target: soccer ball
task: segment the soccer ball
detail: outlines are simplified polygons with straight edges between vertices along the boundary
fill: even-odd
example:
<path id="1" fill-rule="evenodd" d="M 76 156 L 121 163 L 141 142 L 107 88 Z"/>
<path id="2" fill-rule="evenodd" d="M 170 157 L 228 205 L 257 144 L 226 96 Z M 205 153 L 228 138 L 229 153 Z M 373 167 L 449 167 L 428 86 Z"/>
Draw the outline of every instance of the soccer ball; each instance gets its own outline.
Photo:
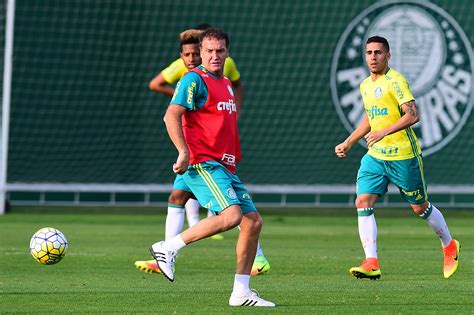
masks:
<path id="1" fill-rule="evenodd" d="M 65 252 L 68 246 L 67 240 L 63 233 L 55 228 L 49 227 L 45 227 L 37 231 L 32 237 L 30 243 L 30 252 L 34 259 L 38 262 L 45 265 L 50 265 L 55 264 L 62 260 L 65 254 Z"/>

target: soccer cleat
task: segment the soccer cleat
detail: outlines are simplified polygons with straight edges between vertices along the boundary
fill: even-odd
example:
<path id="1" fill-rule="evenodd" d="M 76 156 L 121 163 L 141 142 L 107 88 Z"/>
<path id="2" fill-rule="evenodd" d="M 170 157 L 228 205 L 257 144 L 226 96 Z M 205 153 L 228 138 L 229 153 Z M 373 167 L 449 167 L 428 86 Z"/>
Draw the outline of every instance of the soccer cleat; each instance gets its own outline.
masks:
<path id="1" fill-rule="evenodd" d="M 161 241 L 154 244 L 150 247 L 150 254 L 154 257 L 161 272 L 169 281 L 174 282 L 174 268 L 175 258 L 177 253 L 166 249 L 163 246 L 164 241 Z"/>
<path id="2" fill-rule="evenodd" d="M 453 239 L 449 244 L 449 245 L 443 248 L 444 260 L 444 277 L 447 278 L 451 277 L 456 271 L 458 267 L 458 261 L 460 249 L 461 248 L 460 243 L 456 240 Z"/>
<path id="3" fill-rule="evenodd" d="M 267 301 L 259 297 L 259 295 L 257 291 L 252 289 L 248 294 L 242 297 L 237 297 L 232 294 L 231 295 L 229 299 L 229 305 L 232 306 L 241 306 L 262 307 L 275 307 L 275 304 L 273 302 Z"/>
<path id="4" fill-rule="evenodd" d="M 150 260 L 146 261 L 135 261 L 135 264 L 136 268 L 147 273 L 161 273 L 156 261 L 154 260 Z"/>
<path id="5" fill-rule="evenodd" d="M 261 275 L 267 273 L 270 269 L 270 265 L 268 261 L 265 257 L 264 255 L 260 255 L 256 256 L 252 267 L 251 274 L 253 276 Z"/>
<path id="6" fill-rule="evenodd" d="M 219 234 L 215 234 L 209 237 L 209 239 L 214 240 L 215 240 L 219 241 L 224 239 L 224 236 L 222 234 L 218 233 Z"/>
<path id="7" fill-rule="evenodd" d="M 368 278 L 372 280 L 375 280 L 380 278 L 381 276 L 381 272 L 379 266 L 378 259 L 376 258 L 368 258 L 364 260 L 363 259 L 362 265 L 357 267 L 353 267 L 349 270 L 351 274 L 357 278 Z"/>

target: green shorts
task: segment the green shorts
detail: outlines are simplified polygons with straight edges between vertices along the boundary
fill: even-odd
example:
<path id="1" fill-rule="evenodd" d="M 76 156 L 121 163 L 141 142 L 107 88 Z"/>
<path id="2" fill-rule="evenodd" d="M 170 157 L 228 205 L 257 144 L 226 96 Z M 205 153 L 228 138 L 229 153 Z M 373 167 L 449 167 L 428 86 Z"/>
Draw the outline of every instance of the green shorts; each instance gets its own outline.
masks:
<path id="1" fill-rule="evenodd" d="M 181 176 L 186 183 L 201 205 L 208 209 L 215 214 L 222 211 L 231 205 L 239 204 L 243 213 L 247 213 L 257 211 L 248 191 L 240 180 L 237 175 L 233 174 L 229 171 L 220 163 L 212 161 L 190 165 L 187 172 Z"/>
<path id="2" fill-rule="evenodd" d="M 188 192 L 191 192 L 191 190 L 187 184 L 186 183 L 182 176 L 183 175 L 177 175 L 174 182 L 173 186 L 173 190 L 180 190 Z"/>
<path id="3" fill-rule="evenodd" d="M 422 204 L 428 199 L 423 171 L 423 165 L 421 156 L 415 157 L 410 159 L 393 161 L 387 161 L 378 159 L 367 154 L 362 158 L 357 177 L 357 195 L 364 194 L 376 194 L 381 195 L 386 194 L 389 182 L 391 182 L 398 187 L 401 195 L 409 204 Z"/>

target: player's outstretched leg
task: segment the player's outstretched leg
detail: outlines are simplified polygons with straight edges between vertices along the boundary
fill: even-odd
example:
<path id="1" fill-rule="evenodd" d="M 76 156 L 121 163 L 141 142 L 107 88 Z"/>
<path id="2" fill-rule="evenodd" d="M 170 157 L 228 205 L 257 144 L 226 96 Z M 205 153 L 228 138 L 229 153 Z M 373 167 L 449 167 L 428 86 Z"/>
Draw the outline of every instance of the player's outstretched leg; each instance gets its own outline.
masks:
<path id="1" fill-rule="evenodd" d="M 175 181 L 173 190 L 168 199 L 168 204 L 166 221 L 165 238 L 167 240 L 173 238 L 181 232 L 183 228 L 185 216 L 185 206 L 186 208 L 186 213 L 188 217 L 189 226 L 195 225 L 199 220 L 199 203 L 195 200 L 190 198 L 192 194 L 188 191 L 179 189 L 174 187 L 183 187 L 182 184 L 184 182 L 180 176 L 178 176 Z M 138 270 L 148 273 L 161 273 L 156 260 L 135 261 L 135 265 Z"/>
<path id="2" fill-rule="evenodd" d="M 161 241 L 154 244 L 150 247 L 150 253 L 155 259 L 159 268 L 164 276 L 170 281 L 173 282 L 174 280 L 174 267 L 176 252 L 170 251 L 162 246 L 165 241 Z"/>
<path id="3" fill-rule="evenodd" d="M 368 278 L 372 280 L 375 280 L 380 278 L 381 276 L 381 272 L 379 266 L 378 259 L 376 258 L 368 258 L 364 260 L 360 266 L 350 268 L 350 273 L 357 278 Z"/>
<path id="4" fill-rule="evenodd" d="M 155 259 L 163 275 L 170 281 L 174 281 L 174 271 L 175 257 L 180 250 L 186 246 L 192 243 L 208 237 L 213 234 L 220 231 L 226 231 L 235 227 L 239 224 L 242 219 L 242 215 L 240 207 L 237 205 L 231 205 L 221 212 L 221 215 L 210 218 L 203 219 L 197 224 L 193 226 L 172 238 L 165 241 L 160 241 L 153 244 L 150 248 L 150 252 Z M 249 274 L 251 265 L 248 266 Z M 250 257 L 253 261 L 254 256 Z"/>
<path id="5" fill-rule="evenodd" d="M 214 240 L 220 241 L 225 239 L 224 238 L 224 237 L 222 233 L 219 233 L 215 234 L 209 237 L 209 239 Z M 208 217 L 212 217 L 214 214 L 209 210 L 208 209 L 207 216 Z"/>
<path id="6" fill-rule="evenodd" d="M 185 215 L 185 210 L 183 206 L 173 204 L 169 204 L 168 207 L 166 222 L 166 239 L 169 239 L 180 233 L 183 227 Z M 161 273 L 160 269 L 155 259 L 152 260 L 135 261 L 135 265 L 138 270 L 148 273 Z"/>
<path id="7" fill-rule="evenodd" d="M 452 239 L 449 245 L 443 248 L 444 260 L 444 277 L 447 278 L 451 277 L 456 271 L 458 267 L 459 262 L 458 261 L 460 249 L 461 248 L 460 243 L 456 240 Z"/>

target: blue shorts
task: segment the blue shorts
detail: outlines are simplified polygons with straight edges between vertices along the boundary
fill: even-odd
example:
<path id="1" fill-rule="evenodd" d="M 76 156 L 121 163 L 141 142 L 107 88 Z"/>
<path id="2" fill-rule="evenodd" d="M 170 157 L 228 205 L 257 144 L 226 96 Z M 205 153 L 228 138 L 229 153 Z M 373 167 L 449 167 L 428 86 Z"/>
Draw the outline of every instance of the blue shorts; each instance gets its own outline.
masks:
<path id="1" fill-rule="evenodd" d="M 191 189 L 189 187 L 186 183 L 182 176 L 183 175 L 177 175 L 174 182 L 173 186 L 173 190 L 180 190 L 184 191 L 189 192 L 191 193 Z"/>
<path id="2" fill-rule="evenodd" d="M 233 174 L 220 163 L 212 161 L 190 165 L 187 172 L 181 176 L 186 183 L 201 205 L 208 209 L 215 214 L 222 211 L 231 205 L 240 205 L 243 214 L 247 213 L 257 211 L 248 191 L 240 180 L 237 175 Z"/>
<path id="3" fill-rule="evenodd" d="M 389 182 L 391 182 L 398 187 L 401 195 L 409 204 L 422 204 L 428 199 L 423 171 L 423 165 L 421 156 L 416 157 L 404 160 L 388 161 L 375 158 L 368 154 L 362 158 L 357 177 L 357 195 L 364 194 L 376 194 L 381 195 L 386 194 Z"/>

